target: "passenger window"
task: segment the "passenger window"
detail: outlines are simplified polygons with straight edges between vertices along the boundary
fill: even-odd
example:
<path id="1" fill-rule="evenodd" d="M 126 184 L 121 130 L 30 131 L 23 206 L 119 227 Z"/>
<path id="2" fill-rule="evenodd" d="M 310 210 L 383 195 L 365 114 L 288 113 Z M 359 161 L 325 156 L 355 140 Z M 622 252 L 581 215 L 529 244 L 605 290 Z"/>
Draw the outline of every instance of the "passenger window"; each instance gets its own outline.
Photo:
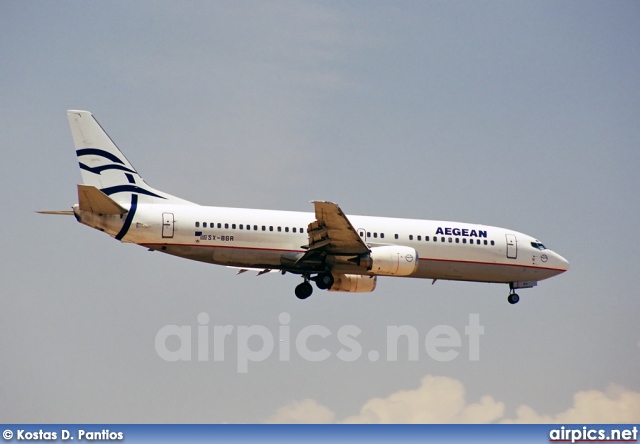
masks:
<path id="1" fill-rule="evenodd" d="M 258 231 L 258 226 L 256 225 L 253 226 L 254 231 Z"/>
<path id="2" fill-rule="evenodd" d="M 251 225 L 247 224 L 246 226 L 246 230 L 251 230 Z"/>
<path id="3" fill-rule="evenodd" d="M 199 222 L 195 222 L 195 226 L 196 228 L 200 227 L 200 223 Z"/>
<path id="4" fill-rule="evenodd" d="M 232 224 L 232 229 L 236 229 L 236 224 Z"/>
<path id="5" fill-rule="evenodd" d="M 266 231 L 266 226 L 262 226 L 262 231 Z"/>
<path id="6" fill-rule="evenodd" d="M 417 238 L 418 241 L 421 241 L 422 239 L 421 235 L 418 235 Z"/>
<path id="7" fill-rule="evenodd" d="M 381 233 L 380 236 L 380 238 L 384 238 L 384 233 Z"/>
<path id="8" fill-rule="evenodd" d="M 465 238 L 463 238 L 462 243 L 465 244 L 467 243 L 467 239 Z"/>
<path id="9" fill-rule="evenodd" d="M 369 232 L 367 232 L 367 237 L 371 237 L 371 233 Z"/>
<path id="10" fill-rule="evenodd" d="M 278 226 L 277 229 L 278 232 L 281 232 L 282 231 L 280 226 Z"/>
<path id="11" fill-rule="evenodd" d="M 379 237 L 377 236 L 377 232 L 374 232 L 373 235 L 374 239 L 375 238 Z"/>
<path id="12" fill-rule="evenodd" d="M 455 242 L 458 243 L 460 242 L 460 239 L 459 238 L 455 238 Z"/>
<path id="13" fill-rule="evenodd" d="M 491 242 L 490 242 L 493 247 L 495 244 L 495 243 L 492 239 Z"/>
<path id="14" fill-rule="evenodd" d="M 470 239 L 469 242 L 470 244 L 474 244 L 474 240 L 472 239 Z"/>
<path id="15" fill-rule="evenodd" d="M 413 240 L 413 235 L 409 235 L 409 240 Z"/>
<path id="16" fill-rule="evenodd" d="M 445 243 L 443 242 L 445 242 L 445 237 L 441 237 L 441 242 Z"/>
<path id="17" fill-rule="evenodd" d="M 300 228 L 300 233 L 304 233 L 304 229 L 302 228 Z"/>
<path id="18" fill-rule="evenodd" d="M 429 241 L 430 239 L 430 237 L 429 236 L 425 236 L 425 241 Z"/>
<path id="19" fill-rule="evenodd" d="M 488 241 L 486 240 L 484 240 L 484 245 L 488 245 Z"/>
<path id="20" fill-rule="evenodd" d="M 292 230 L 293 233 L 296 233 L 296 227 L 293 227 Z"/>
<path id="21" fill-rule="evenodd" d="M 239 227 L 240 230 L 244 229 L 243 228 L 243 224 L 240 224 Z"/>
<path id="22" fill-rule="evenodd" d="M 221 227 L 221 223 L 218 223 L 217 226 L 220 230 Z"/>
<path id="23" fill-rule="evenodd" d="M 360 231 L 362 232 L 359 232 L 360 237 L 363 237 L 364 239 L 364 232 Z"/>
<path id="24" fill-rule="evenodd" d="M 272 232 L 273 232 L 273 226 L 269 226 L 269 231 Z"/>
<path id="25" fill-rule="evenodd" d="M 435 236 L 434 235 L 433 242 L 437 242 L 437 237 Z"/>
<path id="26" fill-rule="evenodd" d="M 399 237 L 398 233 L 397 235 L 396 233 L 394 236 L 395 239 L 398 239 Z"/>
<path id="27" fill-rule="evenodd" d="M 229 224 L 227 223 L 225 223 L 225 229 L 228 229 L 229 228 Z"/>
<path id="28" fill-rule="evenodd" d="M 450 236 L 448 239 L 449 244 L 450 243 L 452 243 L 452 239 Z"/>
<path id="29" fill-rule="evenodd" d="M 285 227 L 285 232 L 289 233 L 287 232 L 289 232 L 289 227 Z"/>

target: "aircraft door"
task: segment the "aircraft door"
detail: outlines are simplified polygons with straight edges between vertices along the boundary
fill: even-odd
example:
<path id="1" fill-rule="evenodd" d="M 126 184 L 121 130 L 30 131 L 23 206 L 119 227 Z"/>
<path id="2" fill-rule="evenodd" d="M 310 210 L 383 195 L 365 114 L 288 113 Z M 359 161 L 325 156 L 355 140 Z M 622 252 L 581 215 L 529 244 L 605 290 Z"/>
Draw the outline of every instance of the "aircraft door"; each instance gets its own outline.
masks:
<path id="1" fill-rule="evenodd" d="M 162 232 L 162 238 L 173 238 L 174 232 L 174 213 L 163 213 Z"/>
<path id="2" fill-rule="evenodd" d="M 515 235 L 511 234 L 506 234 L 507 250 L 507 258 L 514 259 L 518 258 L 517 257 L 517 240 Z"/>

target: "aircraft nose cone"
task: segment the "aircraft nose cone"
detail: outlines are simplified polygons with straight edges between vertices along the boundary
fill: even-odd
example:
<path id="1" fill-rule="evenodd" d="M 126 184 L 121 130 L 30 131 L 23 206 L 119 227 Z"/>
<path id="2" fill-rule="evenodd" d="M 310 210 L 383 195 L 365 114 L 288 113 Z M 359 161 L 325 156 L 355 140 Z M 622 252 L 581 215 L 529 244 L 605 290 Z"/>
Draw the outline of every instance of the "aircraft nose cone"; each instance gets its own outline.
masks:
<path id="1" fill-rule="evenodd" d="M 565 258 L 560 255 L 556 253 L 557 260 L 556 261 L 558 265 L 558 268 L 563 272 L 567 271 L 570 267 L 569 263 Z"/>

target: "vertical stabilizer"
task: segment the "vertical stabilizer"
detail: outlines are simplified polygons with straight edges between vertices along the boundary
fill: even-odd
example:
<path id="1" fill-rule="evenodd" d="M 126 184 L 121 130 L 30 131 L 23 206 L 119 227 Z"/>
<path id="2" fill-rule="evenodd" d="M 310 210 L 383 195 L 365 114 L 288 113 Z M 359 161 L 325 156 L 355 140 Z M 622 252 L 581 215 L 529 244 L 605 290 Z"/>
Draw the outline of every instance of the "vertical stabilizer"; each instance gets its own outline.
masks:
<path id="1" fill-rule="evenodd" d="M 90 112 L 78 110 L 69 110 L 67 113 L 84 185 L 95 187 L 115 202 L 127 205 L 135 200 L 138 203 L 155 203 L 190 204 L 192 203 L 157 190 L 147 185 L 138 173 L 99 124 Z"/>

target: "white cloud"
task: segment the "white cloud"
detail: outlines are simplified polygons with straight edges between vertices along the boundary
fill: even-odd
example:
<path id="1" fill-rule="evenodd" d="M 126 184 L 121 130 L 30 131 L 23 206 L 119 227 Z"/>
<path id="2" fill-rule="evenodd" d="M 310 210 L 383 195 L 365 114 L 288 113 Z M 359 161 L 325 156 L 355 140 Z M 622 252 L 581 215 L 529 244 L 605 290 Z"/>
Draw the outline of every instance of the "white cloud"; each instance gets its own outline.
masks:
<path id="1" fill-rule="evenodd" d="M 527 406 L 520 406 L 516 411 L 516 418 L 512 420 L 507 420 L 503 422 L 538 423 L 635 423 L 640 422 L 640 392 L 631 391 L 613 383 L 604 392 L 597 390 L 580 391 L 574 395 L 572 407 L 554 416 L 539 414 Z"/>
<path id="2" fill-rule="evenodd" d="M 307 398 L 300 401 L 295 401 L 278 409 L 274 415 L 265 421 L 267 423 L 283 423 L 294 424 L 303 423 L 316 424 L 331 423 L 335 422 L 335 415 L 330 409 L 320 404 L 315 400 Z"/>
<path id="3" fill-rule="evenodd" d="M 466 400 L 464 387 L 460 381 L 447 377 L 427 375 L 421 379 L 419 388 L 397 391 L 385 398 L 373 398 L 365 402 L 358 414 L 350 416 L 341 421 L 335 419 L 335 414 L 328 408 L 311 399 L 293 402 L 279 409 L 267 422 L 292 423 L 324 423 L 333 422 L 356 423 L 492 423 L 496 422 L 509 423 L 635 423 L 640 422 L 640 392 L 633 392 L 613 383 L 604 391 L 595 390 L 581 391 L 574 395 L 573 404 L 570 408 L 555 415 L 538 413 L 529 406 L 523 405 L 517 408 L 515 418 L 504 418 L 505 404 L 488 395 L 483 396 L 478 402 L 470 403 Z"/>
<path id="4" fill-rule="evenodd" d="M 427 375 L 421 379 L 420 386 L 414 390 L 403 390 L 393 393 L 386 398 L 375 398 L 366 402 L 361 409 L 359 414 L 347 418 L 344 422 L 351 423 L 474 423 L 492 422 L 502 417 L 504 410 L 504 403 L 496 402 L 491 396 L 484 396 L 479 403 L 467 404 L 463 385 L 458 381 L 451 378 Z"/>

